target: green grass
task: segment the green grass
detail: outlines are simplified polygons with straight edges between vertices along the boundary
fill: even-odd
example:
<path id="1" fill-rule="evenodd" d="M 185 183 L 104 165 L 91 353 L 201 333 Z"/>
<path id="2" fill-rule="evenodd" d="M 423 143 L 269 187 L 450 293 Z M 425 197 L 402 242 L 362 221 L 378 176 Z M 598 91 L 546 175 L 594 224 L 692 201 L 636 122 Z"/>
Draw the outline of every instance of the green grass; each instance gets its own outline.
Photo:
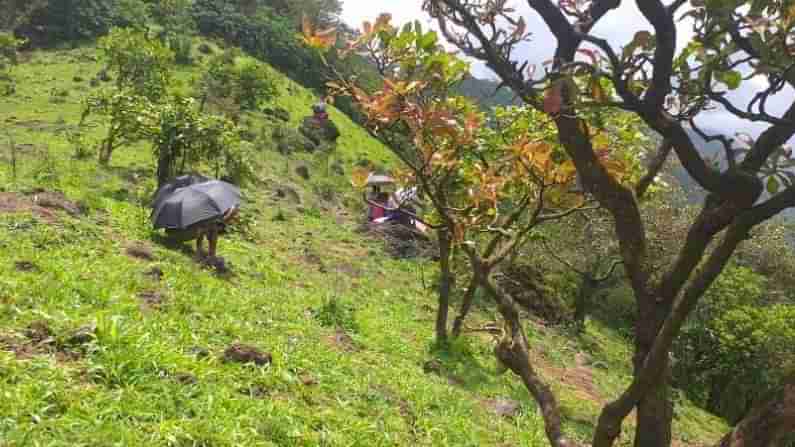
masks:
<path id="1" fill-rule="evenodd" d="M 68 51 L 35 53 L 17 72 L 20 83 L 17 95 L 0 99 L 0 122 L 21 149 L 17 178 L 12 180 L 6 135 L 0 134 L 0 191 L 25 192 L 37 187 L 59 190 L 87 207 L 87 215 L 72 218 L 61 212 L 53 222 L 28 211 L 0 215 L 0 347 L 0 433 L 1 446 L 235 446 L 384 446 L 407 445 L 448 446 L 547 445 L 537 408 L 515 376 L 496 376 L 491 339 L 470 334 L 443 351 L 433 347 L 434 292 L 423 289 L 418 262 L 389 260 L 381 244 L 355 232 L 361 209 L 345 175 L 327 174 L 317 159 L 305 154 L 288 159 L 267 147 L 260 149 L 257 182 L 245 190 L 245 230 L 222 238 L 219 251 L 232 266 L 233 275 L 219 276 L 194 264 L 191 253 L 162 246 L 149 228 L 142 202 L 152 187 L 153 166 L 148 146 L 142 144 L 116 152 L 109 168 L 99 168 L 93 159 L 77 160 L 63 131 L 79 121 L 80 99 L 91 91 L 87 81 L 99 70 L 92 47 Z M 560 393 L 568 432 L 587 440 L 600 405 L 591 399 L 615 397 L 629 379 L 627 342 L 607 326 L 592 321 L 581 340 L 531 323 L 527 328 L 541 368 Z M 391 161 L 386 150 L 335 109 L 330 114 L 342 131 L 337 157 L 347 169 L 363 157 L 385 165 Z M 677 420 L 678 436 L 693 443 L 715 441 L 726 426 L 683 402 Z M 236 341 L 273 353 L 273 363 L 265 368 L 222 362 L 222 352 Z M 277 100 L 297 124 L 317 98 L 291 83 L 292 93 Z M 585 389 L 560 374 L 574 367 L 579 353 L 588 353 L 592 388 Z M 520 402 L 519 415 L 509 419 L 492 414 L 483 401 L 505 397 Z M 52 341 L 34 349 L 25 333 L 31 323 L 45 321 L 55 334 Z M 70 335 L 85 325 L 96 326 L 95 337 L 85 345 L 70 346 Z M 152 247 L 154 261 L 135 259 L 125 253 L 134 242 Z M 299 205 L 275 198 L 274 189 L 281 186 L 292 186 L 303 199 Z M 157 292 L 163 299 L 159 309 L 142 306 L 140 294 Z M 291 171 L 299 162 L 309 165 L 313 178 L 303 181 Z M 481 309 L 469 323 L 472 327 L 495 319 L 491 313 Z M 436 358 L 441 372 L 427 374 L 423 365 Z M 336 324 L 345 328 L 350 340 L 335 341 Z M 21 272 L 16 262 L 32 262 L 39 270 Z M 145 274 L 155 266 L 164 272 L 160 282 Z M 320 199 L 318 191 L 333 189 L 332 200 Z M 8 350 L 12 347 L 31 349 L 20 354 Z M 68 96 L 50 95 L 51 90 L 69 92 Z M 263 117 L 252 115 L 247 118 L 259 124 Z M 193 73 L 186 70 L 179 77 L 188 80 Z M 92 136 L 97 139 L 103 130 L 97 126 Z"/>

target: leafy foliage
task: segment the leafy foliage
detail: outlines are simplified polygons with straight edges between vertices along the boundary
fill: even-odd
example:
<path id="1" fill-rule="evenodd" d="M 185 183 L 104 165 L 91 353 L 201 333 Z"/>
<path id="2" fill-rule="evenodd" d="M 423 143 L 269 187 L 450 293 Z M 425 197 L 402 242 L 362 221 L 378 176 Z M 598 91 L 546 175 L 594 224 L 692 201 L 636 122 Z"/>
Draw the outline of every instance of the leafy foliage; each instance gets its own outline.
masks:
<path id="1" fill-rule="evenodd" d="M 163 28 L 159 36 L 175 54 L 175 62 L 181 65 L 188 65 L 193 63 L 192 50 L 193 36 L 196 30 L 196 25 L 191 13 L 191 8 L 192 2 L 189 0 L 165 0 L 152 3 L 154 4 L 150 5 L 150 12 L 153 17 Z"/>
<path id="2" fill-rule="evenodd" d="M 199 86 L 202 96 L 213 102 L 214 99 L 223 98 L 231 98 L 241 110 L 258 110 L 264 102 L 272 100 L 278 92 L 274 77 L 269 68 L 262 63 L 254 59 L 246 57 L 240 57 L 238 52 L 228 51 L 213 58 L 210 62 Z"/>
<path id="3" fill-rule="evenodd" d="M 31 12 L 29 20 L 19 25 L 16 29 L 17 33 L 29 39 L 32 45 L 46 47 L 55 45 L 65 42 L 71 42 L 106 35 L 113 27 L 144 27 L 148 18 L 148 9 L 143 0 L 49 0 L 41 3 L 40 7 Z"/>
<path id="4" fill-rule="evenodd" d="M 711 411 L 736 423 L 757 401 L 758 397 L 765 395 L 791 373 L 795 367 L 791 362 L 795 355 L 795 334 L 791 322 L 795 314 L 795 308 L 787 305 L 764 305 L 765 278 L 746 268 L 733 266 L 723 273 L 704 298 L 674 346 L 673 354 L 677 360 L 674 369 L 676 381 L 697 400 Z"/>
<path id="5" fill-rule="evenodd" d="M 318 56 L 313 52 L 303 47 L 297 38 L 295 25 L 288 19 L 274 14 L 267 9 L 258 10 L 257 14 L 249 15 L 241 13 L 235 2 L 228 0 L 217 1 L 213 0 L 196 0 L 193 5 L 193 14 L 200 32 L 206 35 L 220 37 L 232 44 L 240 47 L 254 57 L 268 62 L 276 68 L 286 73 L 293 79 L 309 87 L 322 86 L 324 81 L 323 74 L 323 67 Z"/>
<path id="6" fill-rule="evenodd" d="M 114 28 L 109 35 L 100 39 L 99 45 L 109 69 L 115 75 L 116 85 L 119 90 L 129 90 L 137 95 L 146 97 L 155 101 L 167 94 L 168 86 L 171 80 L 171 71 L 174 60 L 174 53 L 166 47 L 157 39 L 149 37 L 146 33 L 132 29 Z"/>
<path id="7" fill-rule="evenodd" d="M 18 56 L 17 51 L 24 43 L 24 41 L 16 38 L 10 33 L 0 32 L 0 95 L 11 95 L 15 90 L 15 82 L 11 72 L 13 67 L 18 64 Z"/>
<path id="8" fill-rule="evenodd" d="M 31 12 L 36 9 L 47 3 L 48 0 L 0 0 L 0 11 L 4 11 L 0 18 L 0 31 L 13 31 L 19 25 L 27 20 Z"/>
<path id="9" fill-rule="evenodd" d="M 153 144 L 154 155 L 158 161 L 157 171 L 158 185 L 162 185 L 175 176 L 195 170 L 204 164 L 214 169 L 216 178 L 225 177 L 237 183 L 249 180 L 253 172 L 253 164 L 248 158 L 245 144 L 240 141 L 238 128 L 228 119 L 220 116 L 203 114 L 198 109 L 193 98 L 177 98 L 165 104 L 156 106 L 156 113 L 146 132 Z"/>

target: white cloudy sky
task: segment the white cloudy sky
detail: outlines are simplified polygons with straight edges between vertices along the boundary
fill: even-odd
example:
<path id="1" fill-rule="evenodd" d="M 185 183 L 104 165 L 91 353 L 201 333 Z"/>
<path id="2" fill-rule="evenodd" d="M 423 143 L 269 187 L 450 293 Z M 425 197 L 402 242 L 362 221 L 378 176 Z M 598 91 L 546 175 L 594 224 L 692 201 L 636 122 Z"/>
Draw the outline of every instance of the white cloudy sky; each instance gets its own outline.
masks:
<path id="1" fill-rule="evenodd" d="M 418 20 L 430 26 L 435 25 L 421 9 L 422 0 L 343 0 L 343 21 L 358 29 L 364 20 L 373 20 L 382 12 L 390 12 L 393 17 L 393 23 L 400 24 L 409 21 Z M 612 11 L 601 20 L 592 32 L 593 35 L 607 39 L 613 46 L 618 48 L 630 42 L 637 31 L 644 29 L 651 30 L 651 27 L 638 10 L 634 1 L 624 1 L 619 9 Z M 520 53 L 513 57 L 518 60 L 529 60 L 531 64 L 537 64 L 540 69 L 543 62 L 552 58 L 556 41 L 538 15 L 528 7 L 526 2 L 512 1 L 512 6 L 523 13 L 533 34 L 531 43 L 521 48 Z M 739 120 L 725 112 L 715 111 L 699 120 L 702 126 L 727 129 L 727 123 L 734 129 L 755 134 L 766 127 Z M 768 112 L 783 112 L 795 93 L 790 89 L 772 98 L 768 106 Z M 753 96 L 753 88 L 745 87 L 733 94 L 739 105 L 745 105 Z M 692 37 L 688 26 L 681 26 L 678 37 L 678 45 L 681 49 Z M 472 66 L 474 74 L 479 77 L 494 77 L 482 64 L 476 63 Z M 760 80 L 760 85 L 766 85 L 765 81 Z"/>

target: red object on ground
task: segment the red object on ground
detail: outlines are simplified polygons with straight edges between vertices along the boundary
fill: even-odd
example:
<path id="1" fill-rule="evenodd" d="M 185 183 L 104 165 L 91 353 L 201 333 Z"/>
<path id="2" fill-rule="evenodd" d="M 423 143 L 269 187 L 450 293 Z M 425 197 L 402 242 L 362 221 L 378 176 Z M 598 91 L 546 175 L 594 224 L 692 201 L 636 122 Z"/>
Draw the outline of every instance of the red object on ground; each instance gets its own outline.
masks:
<path id="1" fill-rule="evenodd" d="M 382 208 L 374 205 L 370 205 L 370 221 L 375 220 L 381 218 L 385 216 L 385 210 Z"/>

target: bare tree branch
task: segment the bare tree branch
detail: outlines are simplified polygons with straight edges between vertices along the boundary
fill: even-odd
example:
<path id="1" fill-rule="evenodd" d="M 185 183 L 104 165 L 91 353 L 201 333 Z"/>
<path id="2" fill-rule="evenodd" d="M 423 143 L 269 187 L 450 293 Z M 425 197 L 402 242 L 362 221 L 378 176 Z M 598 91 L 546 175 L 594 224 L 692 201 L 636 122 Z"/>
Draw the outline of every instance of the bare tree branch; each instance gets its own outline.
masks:
<path id="1" fill-rule="evenodd" d="M 673 146 L 665 139 L 659 146 L 655 155 L 651 160 L 647 169 L 647 171 L 639 181 L 635 189 L 635 193 L 638 198 L 639 199 L 643 198 L 649 187 L 658 175 L 665 164 L 673 148 Z"/>

